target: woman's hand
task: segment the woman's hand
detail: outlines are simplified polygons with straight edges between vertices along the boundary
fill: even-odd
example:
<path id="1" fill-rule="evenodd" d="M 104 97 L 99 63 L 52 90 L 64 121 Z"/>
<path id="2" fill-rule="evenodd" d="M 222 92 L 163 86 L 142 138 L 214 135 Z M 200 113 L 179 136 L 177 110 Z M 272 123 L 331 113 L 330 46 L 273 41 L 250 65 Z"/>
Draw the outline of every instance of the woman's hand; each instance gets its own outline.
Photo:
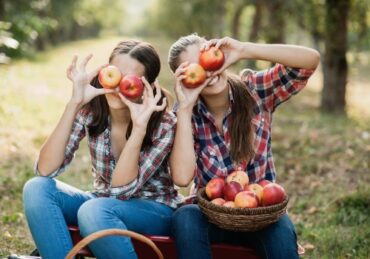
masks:
<path id="1" fill-rule="evenodd" d="M 106 89 L 102 88 L 100 89 L 93 87 L 90 83 L 93 78 L 97 75 L 102 68 L 106 66 L 106 64 L 99 67 L 89 73 L 86 70 L 86 66 L 89 61 L 92 57 L 92 53 L 91 55 L 86 56 L 79 66 L 77 66 L 77 61 L 78 57 L 74 56 L 71 64 L 67 70 L 67 76 L 73 83 L 73 91 L 71 99 L 76 105 L 82 106 L 90 101 L 95 97 L 107 93 L 113 93 L 116 91 L 112 89 Z"/>
<path id="2" fill-rule="evenodd" d="M 176 69 L 175 73 L 176 83 L 175 87 L 175 91 L 179 105 L 179 109 L 188 109 L 191 111 L 195 104 L 201 92 L 208 84 L 211 81 L 212 77 L 206 79 L 204 83 L 196 88 L 191 88 L 193 89 L 186 88 L 181 81 L 187 77 L 184 74 L 189 64 L 189 62 L 184 62 Z"/>
<path id="3" fill-rule="evenodd" d="M 152 114 L 156 111 L 161 111 L 165 109 L 167 102 L 166 98 L 163 98 L 163 101 L 161 105 L 157 105 L 162 96 L 161 89 L 158 83 L 154 81 L 154 85 L 156 89 L 155 97 L 151 86 L 145 78 L 146 77 L 141 78 L 145 86 L 143 94 L 143 103 L 136 103 L 131 101 L 124 96 L 120 92 L 119 95 L 123 103 L 127 105 L 130 111 L 131 119 L 133 123 L 133 130 L 141 130 L 142 132 L 146 132 L 147 125 Z"/>
<path id="4" fill-rule="evenodd" d="M 211 46 L 214 46 L 222 51 L 224 55 L 225 59 L 223 66 L 219 69 L 218 70 L 211 73 L 212 76 L 216 76 L 216 75 L 220 74 L 231 65 L 235 63 L 241 59 L 241 58 L 240 54 L 243 47 L 243 46 L 242 42 L 241 42 L 229 37 L 225 37 L 221 39 L 213 39 L 208 41 L 202 45 L 200 51 L 208 50 Z"/>

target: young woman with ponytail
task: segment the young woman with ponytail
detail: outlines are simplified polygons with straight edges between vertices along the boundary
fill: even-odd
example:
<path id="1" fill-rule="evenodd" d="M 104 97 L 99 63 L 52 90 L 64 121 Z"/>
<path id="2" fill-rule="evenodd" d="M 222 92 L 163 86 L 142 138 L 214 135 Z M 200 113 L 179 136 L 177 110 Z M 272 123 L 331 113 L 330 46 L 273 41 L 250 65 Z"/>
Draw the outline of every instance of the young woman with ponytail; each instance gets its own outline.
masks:
<path id="1" fill-rule="evenodd" d="M 179 39 L 170 47 L 168 63 L 176 78 L 175 90 L 177 98 L 176 112 L 177 118 L 176 135 L 170 161 L 173 180 L 176 185 L 187 186 L 193 179 L 195 185 L 194 192 L 203 187 L 214 177 L 225 177 L 236 169 L 244 170 L 251 182 L 257 182 L 263 179 L 275 181 L 276 175 L 271 147 L 271 125 L 273 113 L 277 107 L 303 88 L 319 63 L 320 57 L 317 51 L 309 48 L 291 45 L 273 44 L 261 44 L 238 41 L 229 37 L 207 41 L 203 38 L 193 34 Z M 262 230 L 254 232 L 236 232 L 224 230 L 210 223 L 196 204 L 183 205 L 174 213 L 172 225 L 179 259 L 192 258 L 208 259 L 212 257 L 210 243 L 217 242 L 230 243 L 251 246 L 264 258 L 298 258 L 297 241 L 294 226 L 288 216 L 284 215 L 279 221 Z M 208 78 L 200 87 L 193 89 L 185 88 L 182 83 L 187 66 L 191 63 L 198 63 L 199 52 L 212 46 L 221 49 L 225 56 L 225 62 L 220 69 L 208 74 Z M 257 72 L 246 69 L 238 76 L 225 71 L 229 66 L 243 59 L 266 60 L 277 64 L 269 69 Z"/>

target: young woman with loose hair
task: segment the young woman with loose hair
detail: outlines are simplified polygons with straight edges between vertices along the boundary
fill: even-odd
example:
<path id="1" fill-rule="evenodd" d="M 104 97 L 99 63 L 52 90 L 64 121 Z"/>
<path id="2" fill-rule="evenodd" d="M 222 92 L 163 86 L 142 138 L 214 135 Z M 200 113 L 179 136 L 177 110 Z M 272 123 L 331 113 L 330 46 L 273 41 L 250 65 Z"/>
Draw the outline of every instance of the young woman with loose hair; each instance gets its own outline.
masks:
<path id="1" fill-rule="evenodd" d="M 155 49 L 148 43 L 132 40 L 127 40 L 119 43 L 113 51 L 109 59 L 109 63 L 118 67 L 122 75 L 133 74 L 140 77 L 145 87 L 142 97 L 135 100 L 127 99 L 115 89 L 105 90 L 99 83 L 97 75 L 102 66 L 91 72 L 86 72 L 86 66 L 92 55 L 87 56 L 78 66 L 76 56 L 66 72 L 73 85 L 72 95 L 57 126 L 42 147 L 35 168 L 38 176 L 28 181 L 25 185 L 23 194 L 25 213 L 33 237 L 42 258 L 63 259 L 72 247 L 72 241 L 66 225 L 78 225 L 83 236 L 105 229 L 114 228 L 131 230 L 136 232 L 157 235 L 169 235 L 173 210 L 177 207 L 178 198 L 169 171 L 168 161 L 174 138 L 176 118 L 172 112 L 166 110 L 167 105 L 164 93 L 156 81 L 161 66 L 159 57 Z M 83 137 L 87 137 L 94 179 L 94 191 L 85 192 L 53 178 L 65 170 L 72 160 Z M 129 238 L 113 236 L 102 238 L 88 245 L 97 258 L 136 258 L 136 254 Z"/>
<path id="2" fill-rule="evenodd" d="M 176 106 L 177 120 L 176 136 L 170 162 L 174 183 L 180 186 L 187 186 L 193 179 L 195 185 L 194 192 L 203 187 L 214 177 L 225 177 L 235 170 L 244 170 L 252 183 L 264 179 L 275 181 L 276 176 L 271 147 L 271 125 L 273 112 L 282 103 L 301 90 L 318 65 L 320 57 L 316 50 L 299 46 L 276 44 L 260 44 L 238 41 L 228 37 L 208 41 L 196 35 L 190 35 L 181 38 L 172 45 L 169 51 L 168 63 L 176 78 L 175 90 L 178 102 Z M 221 242 L 253 246 L 263 258 L 298 258 L 294 226 L 287 215 L 282 216 L 280 220 L 262 230 L 254 232 L 237 232 L 224 230 L 209 222 L 196 204 L 181 206 L 173 215 L 173 234 L 176 240 L 178 258 L 206 259 L 211 257 L 210 243 Z M 184 73 L 189 63 L 198 63 L 200 51 L 212 46 L 221 49 L 225 56 L 225 62 L 219 70 L 208 74 L 206 81 L 199 88 L 189 89 L 183 86 L 182 81 L 185 77 Z M 277 64 L 269 69 L 257 72 L 246 69 L 239 77 L 225 71 L 230 65 L 244 59 L 266 60 Z"/>

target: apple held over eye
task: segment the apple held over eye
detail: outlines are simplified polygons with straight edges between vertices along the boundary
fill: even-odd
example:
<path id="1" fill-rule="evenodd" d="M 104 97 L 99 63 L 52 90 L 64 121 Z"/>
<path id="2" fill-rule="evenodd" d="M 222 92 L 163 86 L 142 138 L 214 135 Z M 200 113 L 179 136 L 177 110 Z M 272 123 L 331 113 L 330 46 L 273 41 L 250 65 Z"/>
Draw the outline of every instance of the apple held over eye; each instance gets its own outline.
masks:
<path id="1" fill-rule="evenodd" d="M 234 201 L 235 196 L 240 192 L 243 191 L 243 187 L 237 182 L 229 182 L 231 183 L 226 183 L 223 189 L 224 197 L 225 200 L 228 201 Z"/>
<path id="2" fill-rule="evenodd" d="M 105 88 L 110 89 L 114 88 L 118 86 L 122 78 L 122 75 L 120 71 L 117 67 L 113 65 L 109 65 L 100 70 L 98 76 L 98 80 L 100 84 L 101 85 Z"/>
<path id="3" fill-rule="evenodd" d="M 254 208 L 258 207 L 259 201 L 258 203 L 258 198 L 253 191 L 242 191 L 236 195 L 235 200 L 234 202 L 236 207 L 241 208 Z"/>
<path id="4" fill-rule="evenodd" d="M 206 73 L 202 66 L 198 65 L 200 64 L 193 63 L 188 66 L 187 67 L 185 72 L 184 73 L 185 77 L 182 81 L 185 87 L 190 88 L 195 88 L 199 86 L 205 81 L 206 77 Z"/>
<path id="5" fill-rule="evenodd" d="M 206 50 L 201 52 L 199 56 L 199 63 L 205 70 L 212 71 L 219 70 L 217 69 L 221 68 L 225 60 L 223 52 L 219 49 L 213 46 Z"/>
<path id="6" fill-rule="evenodd" d="M 277 204 L 283 202 L 286 197 L 286 193 L 283 187 L 275 183 L 270 183 L 263 187 L 262 202 L 263 206 L 267 206 Z"/>
<path id="7" fill-rule="evenodd" d="M 143 94 L 144 86 L 140 78 L 134 75 L 125 75 L 120 82 L 119 87 L 121 93 L 126 97 L 130 99 L 134 99 L 139 97 Z"/>
<path id="8" fill-rule="evenodd" d="M 223 189 L 225 185 L 224 179 L 222 178 L 212 178 L 207 184 L 205 190 L 208 198 L 211 200 L 218 198 L 222 198 L 223 194 Z"/>
<path id="9" fill-rule="evenodd" d="M 239 170 L 233 172 L 227 176 L 226 181 L 227 183 L 234 182 L 238 182 L 242 187 L 242 188 L 249 183 L 249 178 L 246 172 Z"/>

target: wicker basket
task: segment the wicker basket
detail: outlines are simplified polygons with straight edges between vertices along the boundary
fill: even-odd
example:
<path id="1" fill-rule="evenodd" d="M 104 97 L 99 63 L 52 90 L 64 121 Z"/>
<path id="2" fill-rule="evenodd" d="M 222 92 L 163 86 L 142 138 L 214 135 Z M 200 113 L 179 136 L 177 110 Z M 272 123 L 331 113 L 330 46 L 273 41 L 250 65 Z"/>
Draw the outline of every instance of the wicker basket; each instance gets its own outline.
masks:
<path id="1" fill-rule="evenodd" d="M 197 192 L 198 204 L 203 213 L 206 214 L 210 222 L 224 229 L 236 231 L 256 231 L 262 229 L 275 222 L 283 215 L 286 213 L 287 206 L 288 200 L 288 196 L 282 203 L 270 206 L 265 207 L 249 208 L 233 208 L 220 206 L 215 204 L 211 203 L 207 197 L 205 192 L 205 188 L 202 188 Z"/>
<path id="2" fill-rule="evenodd" d="M 79 241 L 70 251 L 65 258 L 66 259 L 73 259 L 77 255 L 80 250 L 95 240 L 103 237 L 110 236 L 118 236 L 116 235 L 123 236 L 127 236 L 140 241 L 150 246 L 154 251 L 155 252 L 159 259 L 164 259 L 162 252 L 159 249 L 154 243 L 153 241 L 141 234 L 132 231 L 120 229 L 107 229 L 99 231 L 98 231 L 91 234 Z"/>

